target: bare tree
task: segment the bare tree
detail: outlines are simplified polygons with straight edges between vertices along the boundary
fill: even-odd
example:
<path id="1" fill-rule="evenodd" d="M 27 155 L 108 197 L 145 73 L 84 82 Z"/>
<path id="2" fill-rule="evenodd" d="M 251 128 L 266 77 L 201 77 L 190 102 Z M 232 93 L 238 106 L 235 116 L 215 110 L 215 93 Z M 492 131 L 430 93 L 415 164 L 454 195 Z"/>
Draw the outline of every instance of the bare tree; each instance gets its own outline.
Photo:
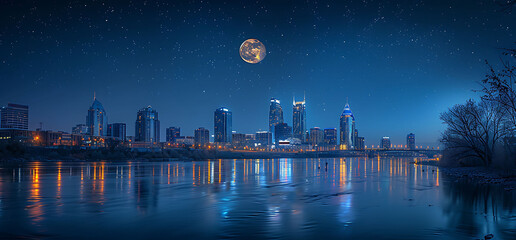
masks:
<path id="1" fill-rule="evenodd" d="M 448 126 L 443 134 L 442 139 L 450 158 L 459 162 L 469 159 L 481 161 L 485 166 L 489 166 L 493 160 L 495 149 L 497 145 L 502 143 L 502 139 L 507 135 L 507 128 L 505 122 L 505 110 L 499 107 L 499 103 L 492 101 L 481 101 L 478 103 L 472 100 L 468 100 L 465 104 L 458 104 L 449 109 L 448 111 L 441 114 L 440 119 Z"/>

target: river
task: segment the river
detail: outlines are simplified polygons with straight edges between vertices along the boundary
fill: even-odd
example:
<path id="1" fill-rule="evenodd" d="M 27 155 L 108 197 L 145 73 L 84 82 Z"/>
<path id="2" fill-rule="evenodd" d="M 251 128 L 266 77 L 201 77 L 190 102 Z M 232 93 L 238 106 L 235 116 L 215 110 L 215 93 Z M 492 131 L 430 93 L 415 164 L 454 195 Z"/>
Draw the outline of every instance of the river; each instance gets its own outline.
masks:
<path id="1" fill-rule="evenodd" d="M 33 162 L 20 165 L 0 165 L 0 239 L 23 238 L 36 239 L 191 239 L 247 238 L 314 239 L 334 238 L 373 239 L 482 239 L 488 234 L 493 234 L 495 239 L 516 239 L 516 193 L 506 191 L 499 186 L 475 184 L 446 177 L 435 166 L 415 165 L 412 158 L 315 158 L 311 159 L 271 159 L 147 162 Z"/>

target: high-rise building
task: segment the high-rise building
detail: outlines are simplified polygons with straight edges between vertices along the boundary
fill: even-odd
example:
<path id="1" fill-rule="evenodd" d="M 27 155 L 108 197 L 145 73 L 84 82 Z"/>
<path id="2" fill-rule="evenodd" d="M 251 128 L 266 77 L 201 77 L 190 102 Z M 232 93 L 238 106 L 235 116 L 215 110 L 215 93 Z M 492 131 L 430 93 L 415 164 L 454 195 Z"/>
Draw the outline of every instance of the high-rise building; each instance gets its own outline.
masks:
<path id="1" fill-rule="evenodd" d="M 89 134 L 89 130 L 86 124 L 77 124 L 76 126 L 72 128 L 72 134 L 86 135 Z"/>
<path id="2" fill-rule="evenodd" d="M 118 139 L 124 141 L 126 140 L 126 124 L 124 123 L 111 123 L 113 124 L 108 124 L 108 136 L 110 136 Z"/>
<path id="3" fill-rule="evenodd" d="M 216 109 L 214 113 L 214 142 L 219 143 L 231 143 L 232 141 L 232 113 L 228 108 L 222 107 L 217 109 Z"/>
<path id="4" fill-rule="evenodd" d="M 310 129 L 310 133 L 309 134 L 310 138 L 309 143 L 313 146 L 319 146 L 324 144 L 324 131 L 318 127 L 315 127 Z"/>
<path id="5" fill-rule="evenodd" d="M 135 127 L 135 142 L 144 142 L 149 143 L 156 144 L 160 142 L 160 122 L 158 116 L 158 112 L 150 106 L 140 109 L 137 114 L 137 117 Z"/>
<path id="6" fill-rule="evenodd" d="M 355 146 L 355 150 L 364 150 L 365 148 L 365 141 L 364 137 L 357 137 L 356 140 Z"/>
<path id="7" fill-rule="evenodd" d="M 326 128 L 328 129 L 324 129 L 324 141 L 326 145 L 331 146 L 336 146 L 337 144 L 337 129 L 335 128 Z"/>
<path id="8" fill-rule="evenodd" d="M 413 133 L 411 133 L 407 135 L 407 148 L 410 150 L 415 150 L 416 148 L 415 138 L 415 134 Z"/>
<path id="9" fill-rule="evenodd" d="M 5 107 L 0 108 L 0 128 L 18 129 L 27 130 L 28 128 L 29 107 L 26 105 L 22 105 L 18 104 L 8 103 L 9 104 Z"/>
<path id="10" fill-rule="evenodd" d="M 389 149 L 391 146 L 391 142 L 389 137 L 382 137 L 380 144 L 380 148 L 385 149 Z"/>
<path id="11" fill-rule="evenodd" d="M 261 145 L 262 146 L 268 146 L 272 145 L 272 136 L 271 132 L 263 131 L 258 131 L 260 132 L 256 132 L 256 138 L 255 136 L 256 142 L 256 143 Z"/>
<path id="12" fill-rule="evenodd" d="M 302 101 L 296 102 L 294 98 L 293 105 L 293 138 L 297 138 L 303 142 L 307 141 L 306 140 L 306 112 L 305 99 Z"/>
<path id="13" fill-rule="evenodd" d="M 175 139 L 179 138 L 181 136 L 181 132 L 180 127 L 170 127 L 166 129 L 166 141 L 169 142 L 175 142 Z"/>
<path id="14" fill-rule="evenodd" d="M 270 102 L 269 119 L 269 133 L 270 131 L 274 137 L 274 126 L 280 123 L 283 123 L 283 111 L 279 100 L 274 98 L 271 98 Z"/>
<path id="15" fill-rule="evenodd" d="M 209 140 L 209 130 L 202 127 L 200 127 L 194 131 L 194 142 L 196 146 L 203 147 L 208 145 L 210 141 Z"/>
<path id="16" fill-rule="evenodd" d="M 355 119 L 353 114 L 350 108 L 349 104 L 346 104 L 342 114 L 341 113 L 340 122 L 340 149 L 343 150 L 351 150 L 354 148 L 355 128 Z"/>
<path id="17" fill-rule="evenodd" d="M 88 128 L 89 134 L 89 135 L 94 136 L 106 136 L 107 134 L 107 125 L 108 123 L 107 114 L 101 103 L 94 96 L 94 101 L 90 108 L 88 109 L 88 113 L 86 119 L 86 124 Z"/>
<path id="18" fill-rule="evenodd" d="M 292 127 L 288 126 L 288 124 L 286 123 L 280 123 L 275 126 L 275 135 L 276 135 L 275 139 L 275 143 L 276 145 L 279 144 L 280 141 L 287 140 L 288 138 L 292 138 Z"/>

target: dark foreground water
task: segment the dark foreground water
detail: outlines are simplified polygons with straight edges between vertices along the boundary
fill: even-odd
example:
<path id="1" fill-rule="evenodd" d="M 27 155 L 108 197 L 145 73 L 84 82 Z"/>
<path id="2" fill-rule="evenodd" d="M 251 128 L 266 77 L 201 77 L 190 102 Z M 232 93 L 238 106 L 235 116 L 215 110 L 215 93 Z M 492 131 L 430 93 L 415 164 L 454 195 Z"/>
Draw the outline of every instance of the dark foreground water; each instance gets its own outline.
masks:
<path id="1" fill-rule="evenodd" d="M 225 160 L 186 162 L 76 163 L 29 163 L 22 166 L 0 166 L 0 239 L 133 239 L 280 238 L 303 239 L 307 238 L 400 239 L 477 239 L 493 233 L 495 239 L 516 239 L 516 194 L 494 186 L 457 182 L 442 175 L 436 167 L 415 165 L 408 159 L 331 158 L 325 159 Z"/>

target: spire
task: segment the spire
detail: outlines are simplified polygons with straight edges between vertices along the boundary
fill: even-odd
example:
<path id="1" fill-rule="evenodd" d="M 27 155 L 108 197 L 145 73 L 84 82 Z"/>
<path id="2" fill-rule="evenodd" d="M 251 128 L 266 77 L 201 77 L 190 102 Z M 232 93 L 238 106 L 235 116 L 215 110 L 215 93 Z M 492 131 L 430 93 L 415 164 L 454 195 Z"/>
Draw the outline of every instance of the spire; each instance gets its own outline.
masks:
<path id="1" fill-rule="evenodd" d="M 304 95 L 303 102 L 306 102 L 306 91 L 304 91 Z"/>
<path id="2" fill-rule="evenodd" d="M 93 99 L 95 102 L 96 98 L 96 92 L 94 90 L 94 97 Z"/>

